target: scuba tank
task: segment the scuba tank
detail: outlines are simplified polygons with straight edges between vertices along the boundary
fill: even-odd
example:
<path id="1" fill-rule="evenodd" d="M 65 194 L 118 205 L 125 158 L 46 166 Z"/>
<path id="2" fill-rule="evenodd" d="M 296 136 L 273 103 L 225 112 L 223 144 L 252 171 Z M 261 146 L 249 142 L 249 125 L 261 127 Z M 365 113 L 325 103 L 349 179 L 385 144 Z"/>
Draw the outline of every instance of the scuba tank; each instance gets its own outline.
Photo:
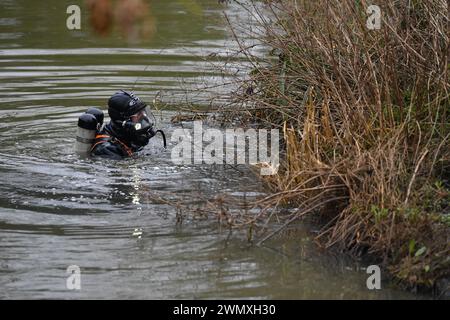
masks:
<path id="1" fill-rule="evenodd" d="M 95 139 L 97 132 L 101 130 L 103 124 L 104 116 L 103 112 L 96 108 L 90 108 L 78 118 L 78 124 L 75 144 L 74 148 L 76 153 L 81 154 L 88 154 L 90 151 Z"/>
<path id="2" fill-rule="evenodd" d="M 100 131 L 103 124 L 104 118 L 104 112 L 97 108 L 91 107 L 84 113 L 94 115 L 97 121 L 98 125 L 98 126 L 97 130 Z"/>

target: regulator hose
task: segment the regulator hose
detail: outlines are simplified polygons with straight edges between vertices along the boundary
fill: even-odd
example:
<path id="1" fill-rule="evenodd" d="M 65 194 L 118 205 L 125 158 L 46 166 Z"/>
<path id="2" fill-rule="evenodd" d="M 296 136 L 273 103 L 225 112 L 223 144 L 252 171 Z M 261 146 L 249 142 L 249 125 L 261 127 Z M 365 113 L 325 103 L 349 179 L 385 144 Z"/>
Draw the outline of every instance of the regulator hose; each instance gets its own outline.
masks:
<path id="1" fill-rule="evenodd" d="M 163 131 L 161 130 L 157 130 L 155 133 L 155 134 L 159 132 L 160 133 L 161 133 L 163 139 L 164 149 L 167 149 L 166 141 L 166 137 Z"/>

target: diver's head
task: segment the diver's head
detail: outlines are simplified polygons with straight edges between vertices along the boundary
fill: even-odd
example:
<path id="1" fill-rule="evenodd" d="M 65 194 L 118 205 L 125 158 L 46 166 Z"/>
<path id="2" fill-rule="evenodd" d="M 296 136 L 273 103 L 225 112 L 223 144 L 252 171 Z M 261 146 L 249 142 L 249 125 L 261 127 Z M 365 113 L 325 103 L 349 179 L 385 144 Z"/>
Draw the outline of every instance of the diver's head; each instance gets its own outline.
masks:
<path id="1" fill-rule="evenodd" d="M 108 113 L 111 119 L 111 124 L 114 131 L 119 137 L 136 149 L 139 149 L 148 144 L 150 138 L 155 135 L 152 124 L 148 117 L 149 112 L 147 105 L 131 92 L 119 91 L 110 98 L 108 102 Z"/>

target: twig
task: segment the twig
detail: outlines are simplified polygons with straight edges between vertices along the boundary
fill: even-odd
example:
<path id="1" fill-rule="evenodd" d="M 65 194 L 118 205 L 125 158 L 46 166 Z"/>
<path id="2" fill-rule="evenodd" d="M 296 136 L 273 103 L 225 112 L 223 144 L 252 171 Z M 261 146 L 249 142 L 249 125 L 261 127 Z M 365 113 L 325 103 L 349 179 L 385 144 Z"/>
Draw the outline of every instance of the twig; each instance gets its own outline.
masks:
<path id="1" fill-rule="evenodd" d="M 306 210 L 297 212 L 294 217 L 293 217 L 289 220 L 282 226 L 275 230 L 271 233 L 262 239 L 258 241 L 256 245 L 259 246 L 264 242 L 272 237 L 278 233 L 290 224 L 299 218 L 314 210 L 323 205 L 329 202 L 346 199 L 349 197 L 343 196 L 341 197 L 336 197 L 323 201 L 322 201 L 314 206 L 307 209 Z"/>

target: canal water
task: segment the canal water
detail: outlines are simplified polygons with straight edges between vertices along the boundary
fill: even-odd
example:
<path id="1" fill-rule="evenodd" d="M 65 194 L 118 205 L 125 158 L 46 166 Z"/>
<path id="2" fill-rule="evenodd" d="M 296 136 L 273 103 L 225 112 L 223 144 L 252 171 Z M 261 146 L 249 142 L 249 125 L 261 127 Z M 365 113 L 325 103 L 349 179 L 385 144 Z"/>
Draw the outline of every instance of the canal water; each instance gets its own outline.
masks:
<path id="1" fill-rule="evenodd" d="M 154 30 L 145 38 L 130 42 L 117 29 L 103 38 L 91 33 L 84 1 L 61 1 L 1 0 L 0 9 L 0 299 L 26 298 L 173 299 L 208 299 L 225 298 L 248 299 L 353 299 L 415 299 L 419 297 L 395 289 L 383 282 L 382 290 L 367 290 L 365 265 L 350 259 L 321 252 L 311 240 L 311 227 L 300 226 L 257 247 L 248 242 L 245 232 L 235 231 L 230 234 L 226 228 L 219 228 L 212 209 L 209 219 L 194 219 L 184 208 L 205 207 L 211 199 L 226 196 L 249 200 L 265 194 L 264 186 L 245 168 L 176 165 L 170 160 L 171 144 L 164 151 L 160 138 L 154 138 L 139 157 L 122 161 L 102 161 L 80 158 L 72 152 L 78 115 L 94 105 L 104 110 L 109 96 L 119 89 L 132 89 L 147 102 L 158 101 L 154 109 L 158 127 L 166 131 L 168 138 L 179 125 L 171 122 L 178 108 L 201 104 L 213 96 L 224 94 L 230 75 L 210 66 L 225 61 L 237 47 L 228 28 L 224 13 L 236 21 L 246 15 L 234 4 L 223 5 L 215 1 L 150 1 L 149 13 Z M 73 32 L 66 28 L 66 7 L 71 4 L 80 4 L 82 17 L 82 30 Z M 67 290 L 67 267 L 77 265 L 81 272 L 81 290 Z M 194 93 L 195 87 L 209 87 Z M 180 211 L 185 218 L 179 222 Z"/>

